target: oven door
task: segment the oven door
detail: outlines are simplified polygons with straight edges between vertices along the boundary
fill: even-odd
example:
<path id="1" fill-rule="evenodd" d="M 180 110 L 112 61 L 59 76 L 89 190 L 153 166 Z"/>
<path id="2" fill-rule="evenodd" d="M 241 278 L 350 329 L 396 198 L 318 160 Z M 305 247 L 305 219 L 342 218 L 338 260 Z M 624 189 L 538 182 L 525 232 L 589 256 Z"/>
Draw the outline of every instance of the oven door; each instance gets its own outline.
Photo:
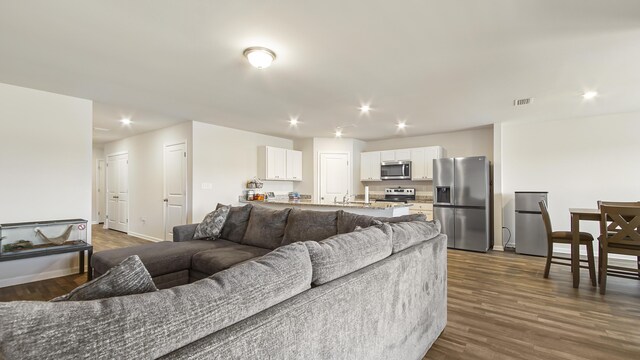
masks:
<path id="1" fill-rule="evenodd" d="M 385 180 L 411 179 L 410 164 L 409 162 L 402 162 L 398 161 L 396 162 L 382 162 L 381 167 L 381 179 Z"/>

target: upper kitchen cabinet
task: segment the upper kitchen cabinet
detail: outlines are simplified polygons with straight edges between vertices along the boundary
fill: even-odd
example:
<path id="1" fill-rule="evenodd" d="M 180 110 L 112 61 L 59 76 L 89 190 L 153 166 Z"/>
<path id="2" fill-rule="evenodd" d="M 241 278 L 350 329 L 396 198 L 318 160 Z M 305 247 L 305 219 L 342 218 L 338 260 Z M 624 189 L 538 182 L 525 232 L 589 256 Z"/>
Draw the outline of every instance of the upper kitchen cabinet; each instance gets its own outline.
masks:
<path id="1" fill-rule="evenodd" d="M 433 180 L 433 160 L 441 158 L 444 152 L 442 147 L 438 146 L 433 146 L 431 147 L 415 148 L 410 150 L 412 167 L 412 180 L 416 181 L 427 180 Z"/>
<path id="2" fill-rule="evenodd" d="M 302 153 L 298 151 L 268 146 L 259 147 L 258 170 L 258 178 L 265 180 L 302 181 Z"/>
<path id="3" fill-rule="evenodd" d="M 361 155 L 361 181 L 381 181 L 380 175 L 381 152 L 362 152 Z"/>
<path id="4" fill-rule="evenodd" d="M 395 150 L 381 151 L 380 154 L 380 160 L 383 161 L 410 161 L 411 159 L 411 149 L 398 149 L 400 150 Z"/>

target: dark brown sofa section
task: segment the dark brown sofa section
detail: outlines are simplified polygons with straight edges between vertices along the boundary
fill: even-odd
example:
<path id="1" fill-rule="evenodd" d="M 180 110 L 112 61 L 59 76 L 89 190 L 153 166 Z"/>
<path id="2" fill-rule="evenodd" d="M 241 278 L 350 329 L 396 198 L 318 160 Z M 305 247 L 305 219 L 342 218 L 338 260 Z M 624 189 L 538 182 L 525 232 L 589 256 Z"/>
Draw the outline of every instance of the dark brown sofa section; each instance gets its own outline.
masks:
<path id="1" fill-rule="evenodd" d="M 340 211 L 334 212 L 312 211 L 295 209 L 273 210 L 248 204 L 232 208 L 224 225 L 220 239 L 212 240 L 192 240 L 197 224 L 192 224 L 174 227 L 173 232 L 173 242 L 162 242 L 132 247 L 102 251 L 93 255 L 91 262 L 95 277 L 101 275 L 130 255 L 138 255 L 149 272 L 158 288 L 162 289 L 185 284 L 210 276 L 217 272 L 251 259 L 262 256 L 278 247 L 300 241 L 318 241 L 340 233 L 352 232 L 356 226 L 368 227 L 376 220 L 388 222 L 425 220 L 424 215 L 409 215 L 396 218 L 377 218 Z"/>

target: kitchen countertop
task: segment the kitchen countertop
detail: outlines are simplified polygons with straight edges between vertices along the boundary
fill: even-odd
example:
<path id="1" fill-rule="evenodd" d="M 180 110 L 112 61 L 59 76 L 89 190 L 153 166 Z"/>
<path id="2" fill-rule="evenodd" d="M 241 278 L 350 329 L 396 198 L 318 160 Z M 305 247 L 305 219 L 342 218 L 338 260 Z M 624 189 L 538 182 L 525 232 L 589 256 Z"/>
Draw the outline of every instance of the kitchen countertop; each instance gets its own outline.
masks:
<path id="1" fill-rule="evenodd" d="M 274 199 L 275 200 L 259 201 L 254 201 L 240 200 L 241 203 L 258 203 L 256 204 L 264 203 L 268 204 L 295 205 L 311 206 L 332 207 L 357 208 L 379 210 L 391 208 L 396 208 L 411 207 L 411 204 L 395 203 L 383 203 L 385 202 L 371 203 L 367 204 L 362 201 L 353 201 L 347 204 L 339 203 L 321 203 L 308 200 L 293 201 Z"/>

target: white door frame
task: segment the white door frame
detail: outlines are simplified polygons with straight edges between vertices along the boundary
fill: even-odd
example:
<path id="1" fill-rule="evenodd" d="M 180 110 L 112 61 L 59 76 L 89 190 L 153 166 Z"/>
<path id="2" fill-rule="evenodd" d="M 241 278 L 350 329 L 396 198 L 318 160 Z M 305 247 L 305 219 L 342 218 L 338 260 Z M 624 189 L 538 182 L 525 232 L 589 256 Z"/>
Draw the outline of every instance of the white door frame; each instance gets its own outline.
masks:
<path id="1" fill-rule="evenodd" d="M 189 194 L 188 177 L 188 170 L 189 158 L 187 138 L 180 141 L 164 143 L 162 148 L 163 158 L 163 200 L 162 204 L 163 208 L 163 239 L 166 241 L 172 241 L 172 239 L 166 239 L 167 229 L 167 202 L 163 201 L 165 200 L 167 195 L 166 182 L 165 176 L 166 170 L 165 165 L 166 167 L 165 149 L 169 146 L 178 145 L 183 144 L 186 155 L 184 159 L 185 163 L 184 183 L 185 185 L 184 193 L 185 195 L 185 202 L 183 214 L 187 224 L 188 222 Z"/>
<path id="2" fill-rule="evenodd" d="M 322 155 L 329 155 L 333 154 L 340 155 L 347 155 L 348 167 L 348 187 L 349 195 L 353 196 L 353 163 L 352 159 L 351 152 L 329 151 L 323 151 L 317 153 L 317 176 L 316 180 L 317 184 L 316 189 L 316 201 L 321 203 L 321 195 L 322 191 L 321 187 L 322 171 L 321 173 L 322 166 L 321 161 Z"/>
<path id="3" fill-rule="evenodd" d="M 101 219 L 104 224 L 104 219 L 106 219 L 106 213 L 107 205 L 106 207 L 107 195 L 105 190 L 106 186 L 106 163 L 107 163 L 106 159 L 97 159 L 95 164 L 96 168 L 96 179 L 95 198 L 97 202 L 95 205 L 95 209 L 98 216 L 97 220 L 97 224 L 101 223 Z M 101 199 L 105 205 L 104 209 L 104 213 L 100 214 L 101 209 L 100 204 Z M 100 189 L 100 182 L 103 177 L 104 179 L 104 188 Z M 100 170 L 100 165 L 102 161 L 103 165 L 102 173 Z M 102 193 L 99 191 L 102 190 Z"/>
<path id="4" fill-rule="evenodd" d="M 127 211 L 128 217 L 130 217 L 131 189 L 130 182 L 130 171 L 127 171 L 128 194 L 127 207 Z M 127 167 L 128 169 L 129 151 L 120 151 L 113 153 L 107 154 L 105 157 L 105 164 L 108 164 L 109 157 L 123 155 L 127 154 Z M 108 194 L 105 190 L 105 216 L 104 229 L 109 229 L 108 224 L 109 213 L 108 208 L 108 200 L 107 198 Z M 110 167 L 106 166 L 105 179 L 105 189 L 109 189 L 109 185 L 108 180 L 109 178 L 108 173 Z M 129 222 L 127 222 L 127 226 L 126 233 L 129 234 Z"/>

